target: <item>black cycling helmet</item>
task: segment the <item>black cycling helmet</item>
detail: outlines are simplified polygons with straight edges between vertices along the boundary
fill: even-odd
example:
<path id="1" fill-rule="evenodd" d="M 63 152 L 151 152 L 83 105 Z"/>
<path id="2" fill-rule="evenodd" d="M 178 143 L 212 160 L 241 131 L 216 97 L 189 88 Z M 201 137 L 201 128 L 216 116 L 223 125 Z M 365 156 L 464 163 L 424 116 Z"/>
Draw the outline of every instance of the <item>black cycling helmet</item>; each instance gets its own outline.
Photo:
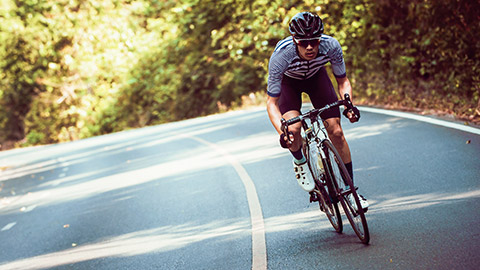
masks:
<path id="1" fill-rule="evenodd" d="M 290 22 L 289 26 L 289 30 L 292 36 L 303 39 L 306 38 L 312 38 L 319 37 L 322 35 L 324 28 L 323 23 L 320 17 L 316 14 L 309 12 L 302 12 L 295 15 Z"/>

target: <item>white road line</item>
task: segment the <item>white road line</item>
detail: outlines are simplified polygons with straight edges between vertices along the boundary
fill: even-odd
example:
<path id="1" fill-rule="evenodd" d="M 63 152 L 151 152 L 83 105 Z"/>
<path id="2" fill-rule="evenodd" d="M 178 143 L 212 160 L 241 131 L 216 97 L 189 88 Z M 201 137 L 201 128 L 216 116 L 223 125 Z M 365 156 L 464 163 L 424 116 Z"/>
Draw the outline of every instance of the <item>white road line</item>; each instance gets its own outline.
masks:
<path id="1" fill-rule="evenodd" d="M 14 222 L 10 223 L 5 226 L 0 230 L 2 231 L 6 231 L 10 229 L 17 224 L 15 223 L 17 222 Z"/>
<path id="2" fill-rule="evenodd" d="M 257 192 L 254 183 L 242 165 L 229 153 L 217 145 L 196 137 L 184 134 L 184 136 L 195 140 L 210 147 L 227 159 L 229 163 L 233 166 L 240 178 L 245 188 L 250 212 L 252 236 L 252 270 L 267 270 L 267 255 L 266 250 L 265 229 L 263 215 Z"/>
<path id="3" fill-rule="evenodd" d="M 359 106 L 360 111 L 363 111 L 387 115 L 404 118 L 415 120 L 432 124 L 459 130 L 475 134 L 480 135 L 480 129 L 469 126 L 464 125 L 443 120 L 435 119 L 430 117 L 403 112 L 393 111 L 375 108 Z"/>
<path id="4" fill-rule="evenodd" d="M 25 213 L 33 211 L 36 207 L 38 205 L 32 205 L 27 207 L 23 207 L 22 206 L 21 211 Z"/>

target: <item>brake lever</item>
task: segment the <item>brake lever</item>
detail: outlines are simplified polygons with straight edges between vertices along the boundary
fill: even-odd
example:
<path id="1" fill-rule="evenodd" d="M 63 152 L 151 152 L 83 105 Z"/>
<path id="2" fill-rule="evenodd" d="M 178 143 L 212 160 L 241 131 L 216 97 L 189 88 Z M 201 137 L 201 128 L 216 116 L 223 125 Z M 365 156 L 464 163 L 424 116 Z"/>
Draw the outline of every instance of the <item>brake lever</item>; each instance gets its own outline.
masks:
<path id="1" fill-rule="evenodd" d="M 351 101 L 350 97 L 348 93 L 345 93 L 344 96 L 344 104 L 346 107 L 346 108 L 343 113 L 345 117 L 349 118 L 347 116 L 347 115 L 349 112 L 353 114 L 353 115 L 356 120 L 356 121 L 353 122 L 357 122 L 360 118 L 360 114 L 359 110 L 355 107 Z"/>
<path id="2" fill-rule="evenodd" d="M 353 105 L 351 101 L 350 96 L 348 93 L 345 93 L 344 96 L 344 104 L 348 109 L 352 109 Z"/>
<path id="3" fill-rule="evenodd" d="M 286 136 L 287 138 L 287 140 L 290 145 L 292 142 L 289 135 L 292 134 L 293 136 L 293 133 L 288 131 L 288 125 L 287 121 L 283 118 L 281 118 L 281 128 L 283 132 L 285 138 Z"/>

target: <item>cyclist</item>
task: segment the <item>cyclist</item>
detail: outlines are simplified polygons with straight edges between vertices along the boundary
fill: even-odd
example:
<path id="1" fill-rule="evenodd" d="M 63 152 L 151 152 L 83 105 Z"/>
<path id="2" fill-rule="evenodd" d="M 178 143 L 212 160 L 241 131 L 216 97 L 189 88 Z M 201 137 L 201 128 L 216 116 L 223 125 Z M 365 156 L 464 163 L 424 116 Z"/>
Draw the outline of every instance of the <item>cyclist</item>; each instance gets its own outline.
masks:
<path id="1" fill-rule="evenodd" d="M 280 143 L 284 148 L 288 148 L 293 156 L 293 163 L 295 175 L 299 185 L 307 192 L 311 192 L 314 188 L 314 182 L 301 149 L 302 143 L 300 131 L 301 123 L 289 126 L 289 141 L 281 129 L 281 118 L 289 119 L 300 115 L 303 91 L 308 94 L 314 107 L 319 108 L 338 100 L 336 93 L 324 66 L 330 61 L 341 97 L 347 92 L 352 98 L 352 89 L 349 79 L 347 78 L 342 49 L 338 41 L 333 37 L 323 34 L 324 26 L 320 17 L 316 14 L 309 12 L 300 12 L 293 17 L 289 24 L 290 36 L 278 42 L 269 62 L 267 111 L 271 122 L 280 135 Z M 340 111 L 338 107 L 324 112 L 322 116 L 328 135 L 344 162 L 353 181 L 353 169 L 350 150 L 344 136 L 340 121 Z M 358 121 L 360 115 L 358 109 L 343 112 L 352 123 Z M 368 208 L 368 202 L 363 196 L 359 195 L 362 208 Z"/>

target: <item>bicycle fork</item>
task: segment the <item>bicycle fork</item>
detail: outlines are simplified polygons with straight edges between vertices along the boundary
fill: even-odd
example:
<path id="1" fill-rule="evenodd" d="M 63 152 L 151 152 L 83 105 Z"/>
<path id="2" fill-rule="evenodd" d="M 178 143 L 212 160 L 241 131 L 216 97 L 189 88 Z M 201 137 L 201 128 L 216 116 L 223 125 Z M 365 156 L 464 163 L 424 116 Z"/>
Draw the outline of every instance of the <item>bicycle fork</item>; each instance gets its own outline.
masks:
<path id="1" fill-rule="evenodd" d="M 333 174 L 331 173 L 332 168 L 331 168 L 327 159 L 326 147 L 325 147 L 323 143 L 319 143 L 321 147 L 318 147 L 320 156 L 320 161 L 323 168 L 323 183 L 326 187 L 327 192 L 328 190 L 328 195 L 333 203 L 338 203 L 339 201 L 338 197 L 342 195 L 338 191 L 337 193 L 338 188 L 335 187 L 334 179 L 331 178 Z"/>

